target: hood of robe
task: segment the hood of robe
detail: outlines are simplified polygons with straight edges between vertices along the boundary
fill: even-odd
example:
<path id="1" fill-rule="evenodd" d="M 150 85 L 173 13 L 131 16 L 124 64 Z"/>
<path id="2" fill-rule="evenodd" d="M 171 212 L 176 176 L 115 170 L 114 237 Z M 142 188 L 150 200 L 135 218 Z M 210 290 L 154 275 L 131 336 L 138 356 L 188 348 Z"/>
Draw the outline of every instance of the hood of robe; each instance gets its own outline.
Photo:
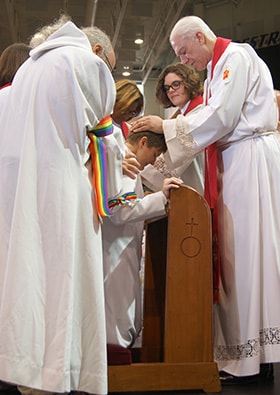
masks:
<path id="1" fill-rule="evenodd" d="M 84 48 L 86 50 L 92 51 L 90 43 L 86 36 L 74 23 L 69 21 L 56 31 L 52 34 L 41 44 L 36 47 L 30 51 L 30 56 L 33 60 L 37 59 L 45 53 L 53 49 L 65 46 L 75 46 Z"/>

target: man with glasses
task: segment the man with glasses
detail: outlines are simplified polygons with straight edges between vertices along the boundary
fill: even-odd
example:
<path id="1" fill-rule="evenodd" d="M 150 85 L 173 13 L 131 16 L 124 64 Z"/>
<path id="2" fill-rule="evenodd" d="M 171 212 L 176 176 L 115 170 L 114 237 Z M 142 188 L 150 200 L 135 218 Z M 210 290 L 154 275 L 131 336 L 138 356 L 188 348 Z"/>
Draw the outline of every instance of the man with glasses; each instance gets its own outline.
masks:
<path id="1" fill-rule="evenodd" d="M 85 27 L 81 29 L 86 35 L 90 42 L 92 47 L 92 51 L 104 61 L 108 67 L 112 73 L 115 66 L 116 60 L 115 53 L 110 40 L 106 33 L 97 27 L 93 26 L 91 27 Z"/>
<path id="2" fill-rule="evenodd" d="M 100 148 L 100 138 L 96 126 L 112 112 L 115 100 L 115 84 L 108 64 L 93 53 L 91 44 L 86 35 L 71 22 L 62 18 L 53 25 L 46 27 L 37 38 L 42 41 L 34 45 L 29 58 L 17 72 L 1 115 L 0 186 L 0 225 L 1 239 L 0 266 L 1 306 L 0 323 L 1 344 L 0 355 L 0 379 L 17 385 L 22 394 L 63 393 L 77 391 L 107 395 L 107 366 L 101 232 L 100 213 L 96 200 L 97 190 L 91 186 L 86 165 L 89 158 L 90 141 L 87 133 L 95 133 L 96 141 Z M 105 52 L 113 68 L 115 64 L 114 53 Z M 112 132 L 112 124 L 108 122 L 104 129 Z M 100 169 L 96 165 L 93 171 L 99 174 Z M 111 134 L 111 144 L 117 145 Z"/>

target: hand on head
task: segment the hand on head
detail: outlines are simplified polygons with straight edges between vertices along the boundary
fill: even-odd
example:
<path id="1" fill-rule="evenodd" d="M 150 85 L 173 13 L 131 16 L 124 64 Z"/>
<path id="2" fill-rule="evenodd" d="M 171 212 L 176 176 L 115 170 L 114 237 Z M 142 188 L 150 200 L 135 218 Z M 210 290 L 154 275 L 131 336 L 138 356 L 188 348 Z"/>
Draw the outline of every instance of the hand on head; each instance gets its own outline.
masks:
<path id="1" fill-rule="evenodd" d="M 163 132 L 163 128 L 162 124 L 163 120 L 158 116 L 152 115 L 148 115 L 150 116 L 145 116 L 138 119 L 132 122 L 131 123 L 131 131 L 136 132 L 147 131 L 147 130 L 160 134 L 164 133 Z"/>

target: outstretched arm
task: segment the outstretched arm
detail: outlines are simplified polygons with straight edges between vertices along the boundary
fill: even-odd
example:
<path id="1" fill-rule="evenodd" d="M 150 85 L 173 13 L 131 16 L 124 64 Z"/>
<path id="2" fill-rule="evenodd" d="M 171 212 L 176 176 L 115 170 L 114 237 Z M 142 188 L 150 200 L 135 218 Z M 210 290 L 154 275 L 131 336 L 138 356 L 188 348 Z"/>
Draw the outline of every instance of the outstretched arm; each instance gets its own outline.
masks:
<path id="1" fill-rule="evenodd" d="M 130 130 L 134 132 L 146 131 L 147 130 L 152 131 L 156 133 L 161 134 L 163 133 L 163 128 L 162 124 L 163 120 L 158 116 L 153 115 L 149 115 L 140 118 L 135 121 L 131 123 L 131 128 Z"/>

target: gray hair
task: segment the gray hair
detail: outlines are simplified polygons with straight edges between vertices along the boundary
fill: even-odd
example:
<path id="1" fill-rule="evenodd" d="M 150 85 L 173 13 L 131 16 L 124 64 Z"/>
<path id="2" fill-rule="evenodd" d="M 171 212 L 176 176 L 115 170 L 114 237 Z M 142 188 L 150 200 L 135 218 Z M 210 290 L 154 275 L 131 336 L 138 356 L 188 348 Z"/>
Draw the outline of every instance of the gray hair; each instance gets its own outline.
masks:
<path id="1" fill-rule="evenodd" d="M 99 28 L 95 26 L 91 26 L 93 27 L 82 27 L 81 29 L 87 37 L 92 47 L 93 45 L 99 44 L 101 45 L 105 53 L 108 54 L 111 50 L 112 52 L 112 46 L 111 41 L 108 35 L 103 31 Z"/>
<path id="2" fill-rule="evenodd" d="M 29 44 L 31 48 L 35 48 L 42 43 L 52 34 L 60 28 L 66 23 L 71 20 L 71 17 L 65 14 L 62 14 L 59 19 L 54 21 L 54 23 L 45 26 L 38 30 L 33 36 L 30 40 Z M 99 44 L 102 46 L 103 50 L 107 55 L 112 49 L 112 45 L 109 36 L 103 31 L 94 25 L 93 27 L 82 27 L 81 29 L 88 39 L 92 47 L 93 45 Z"/>
<path id="3" fill-rule="evenodd" d="M 34 34 L 30 40 L 29 44 L 31 48 L 35 48 L 36 47 L 42 43 L 52 34 L 60 28 L 66 23 L 71 20 L 70 16 L 64 14 L 57 20 L 55 20 L 53 24 L 47 25 L 41 28 Z"/>
<path id="4" fill-rule="evenodd" d="M 170 42 L 172 42 L 172 40 L 175 35 L 179 35 L 183 38 L 185 38 L 193 36 L 199 31 L 203 32 L 207 38 L 211 39 L 215 39 L 217 37 L 214 33 L 204 21 L 200 18 L 196 16 L 188 16 L 181 18 L 175 25 L 170 34 Z"/>

